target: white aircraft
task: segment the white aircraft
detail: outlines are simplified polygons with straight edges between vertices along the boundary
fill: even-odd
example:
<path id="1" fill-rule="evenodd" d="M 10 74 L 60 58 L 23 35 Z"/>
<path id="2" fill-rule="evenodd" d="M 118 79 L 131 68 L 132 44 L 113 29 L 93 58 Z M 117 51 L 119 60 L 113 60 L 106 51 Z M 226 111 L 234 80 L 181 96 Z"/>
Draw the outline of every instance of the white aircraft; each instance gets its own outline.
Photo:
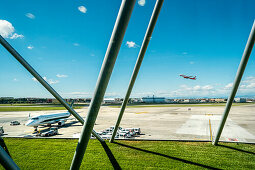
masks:
<path id="1" fill-rule="evenodd" d="M 59 126 L 63 126 L 67 120 L 68 118 L 71 114 L 68 112 L 64 112 L 66 113 L 60 113 L 52 114 L 42 115 L 31 117 L 25 125 L 27 126 L 34 127 L 35 129 L 35 131 L 37 131 L 37 127 L 40 125 L 44 125 L 45 124 L 49 125 L 53 124 L 58 123 Z M 74 100 L 71 105 L 71 107 L 72 107 Z"/>

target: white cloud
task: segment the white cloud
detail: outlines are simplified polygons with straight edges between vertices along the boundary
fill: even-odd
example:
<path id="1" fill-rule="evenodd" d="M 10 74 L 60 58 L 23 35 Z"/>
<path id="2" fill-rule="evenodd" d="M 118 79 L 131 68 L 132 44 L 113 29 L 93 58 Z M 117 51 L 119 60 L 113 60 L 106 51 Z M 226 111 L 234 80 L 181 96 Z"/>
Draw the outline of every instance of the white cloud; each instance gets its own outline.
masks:
<path id="1" fill-rule="evenodd" d="M 144 92 L 136 92 L 132 93 L 132 96 L 139 97 L 150 96 L 154 95 L 160 97 L 198 97 L 204 97 L 215 96 L 215 94 L 217 90 L 211 85 L 205 85 L 203 86 L 199 85 L 193 86 L 181 85 L 178 89 L 170 91 L 164 90 L 166 91 L 162 91 Z"/>
<path id="2" fill-rule="evenodd" d="M 0 33 L 2 37 L 3 35 L 3 38 L 8 38 L 13 34 L 14 30 L 14 28 L 11 23 L 5 20 L 0 20 Z"/>
<path id="3" fill-rule="evenodd" d="M 138 4 L 141 6 L 144 6 L 146 2 L 145 0 L 138 0 Z"/>
<path id="4" fill-rule="evenodd" d="M 80 44 L 78 43 L 73 43 L 74 46 L 80 46 Z"/>
<path id="5" fill-rule="evenodd" d="M 63 93 L 64 95 L 69 96 L 83 97 L 91 97 L 93 93 L 85 92 L 81 92 L 75 91 L 77 92 L 71 92 Z"/>
<path id="6" fill-rule="evenodd" d="M 153 95 L 165 97 L 192 97 L 190 98 L 197 97 L 228 97 L 233 86 L 233 83 L 223 84 L 221 84 L 217 83 L 217 84 L 197 85 L 193 86 L 185 85 L 181 85 L 176 89 L 171 91 L 171 90 L 163 92 L 156 91 L 152 92 L 133 92 L 133 97 L 134 95 L 138 97 L 147 96 L 151 96 Z M 249 77 L 244 79 L 241 83 L 238 89 L 238 92 L 236 96 L 249 95 L 254 95 L 255 93 L 255 76 L 251 76 Z"/>
<path id="7" fill-rule="evenodd" d="M 59 78 L 64 78 L 68 77 L 68 75 L 64 75 L 58 74 L 55 76 Z"/>
<path id="8" fill-rule="evenodd" d="M 251 76 L 249 77 L 248 77 L 244 80 L 242 81 L 240 87 L 239 86 L 240 92 L 245 92 L 250 93 L 248 92 L 254 93 L 255 91 L 255 77 Z"/>
<path id="9" fill-rule="evenodd" d="M 14 39 L 21 38 L 21 39 L 25 37 L 21 34 L 14 33 L 10 38 L 10 39 Z"/>
<path id="10" fill-rule="evenodd" d="M 39 81 L 34 77 L 31 79 L 34 81 Z M 44 75 L 43 79 L 46 81 L 47 81 L 47 79 Z"/>
<path id="11" fill-rule="evenodd" d="M 31 45 L 30 44 L 27 48 L 30 50 L 32 50 L 34 47 Z"/>
<path id="12" fill-rule="evenodd" d="M 31 13 L 27 13 L 26 16 L 27 17 L 31 19 L 35 19 L 35 16 Z"/>
<path id="13" fill-rule="evenodd" d="M 240 88 L 245 88 L 247 86 L 245 85 L 240 85 Z"/>
<path id="14" fill-rule="evenodd" d="M 50 84 L 55 84 L 60 83 L 58 82 L 60 81 L 56 80 L 49 79 L 48 82 Z"/>
<path id="15" fill-rule="evenodd" d="M 241 82 L 246 83 L 251 83 L 255 82 L 255 77 L 251 76 L 248 77 L 244 80 Z"/>
<path id="16" fill-rule="evenodd" d="M 185 55 L 189 54 L 186 52 L 181 53 L 184 55 Z"/>
<path id="17" fill-rule="evenodd" d="M 194 64 L 196 62 L 190 61 L 190 64 Z"/>
<path id="18" fill-rule="evenodd" d="M 72 93 L 68 93 L 66 94 L 77 95 L 88 95 L 90 93 L 86 92 L 70 92 Z"/>
<path id="19" fill-rule="evenodd" d="M 233 87 L 233 83 L 230 83 L 226 85 L 225 88 L 226 89 L 231 89 Z"/>
<path id="20" fill-rule="evenodd" d="M 0 20 L 0 35 L 4 37 L 2 38 L 11 38 L 9 39 L 23 38 L 24 36 L 20 34 L 20 35 L 16 33 L 14 33 L 15 30 L 12 24 L 6 20 Z"/>
<path id="21" fill-rule="evenodd" d="M 134 48 L 139 47 L 135 42 L 131 41 L 127 41 L 126 44 L 128 47 L 129 48 Z"/>
<path id="22" fill-rule="evenodd" d="M 181 85 L 179 89 L 169 92 L 168 96 L 177 97 L 193 97 L 202 96 L 200 97 L 208 96 L 212 96 L 214 95 L 216 91 L 212 85 L 205 85 L 203 86 L 199 85 L 193 86 Z"/>
<path id="23" fill-rule="evenodd" d="M 87 10 L 85 6 L 79 6 L 78 9 L 80 12 L 85 13 L 87 12 Z"/>
<path id="24" fill-rule="evenodd" d="M 197 85 L 193 87 L 193 90 L 198 91 L 196 90 L 201 90 L 201 86 Z"/>
<path id="25" fill-rule="evenodd" d="M 56 84 L 60 82 L 58 80 L 48 79 L 44 76 L 43 79 L 50 84 Z M 34 81 L 39 81 L 34 77 L 31 79 Z"/>
<path id="26" fill-rule="evenodd" d="M 246 88 L 255 88 L 255 83 L 251 83 L 247 85 Z"/>
<path id="27" fill-rule="evenodd" d="M 213 88 L 214 87 L 210 85 L 206 85 L 201 88 L 204 90 L 212 90 Z"/>
<path id="28" fill-rule="evenodd" d="M 15 82 L 19 80 L 16 78 L 14 78 L 13 81 L 15 81 Z"/>

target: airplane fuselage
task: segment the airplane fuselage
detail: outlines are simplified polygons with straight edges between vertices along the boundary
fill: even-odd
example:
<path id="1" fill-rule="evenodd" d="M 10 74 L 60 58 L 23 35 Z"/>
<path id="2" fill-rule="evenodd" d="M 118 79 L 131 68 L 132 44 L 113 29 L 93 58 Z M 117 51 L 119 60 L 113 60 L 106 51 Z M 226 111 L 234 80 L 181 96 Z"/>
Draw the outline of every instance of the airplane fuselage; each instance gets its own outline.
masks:
<path id="1" fill-rule="evenodd" d="M 189 79 L 196 80 L 196 76 L 192 76 L 180 75 L 182 77 L 186 79 Z"/>
<path id="2" fill-rule="evenodd" d="M 27 123 L 25 125 L 27 126 L 36 127 L 40 125 L 47 124 L 52 124 L 57 123 L 61 121 L 66 121 L 66 120 L 71 114 L 68 112 L 64 113 L 61 113 L 51 114 L 36 116 L 35 116 L 29 119 Z"/>

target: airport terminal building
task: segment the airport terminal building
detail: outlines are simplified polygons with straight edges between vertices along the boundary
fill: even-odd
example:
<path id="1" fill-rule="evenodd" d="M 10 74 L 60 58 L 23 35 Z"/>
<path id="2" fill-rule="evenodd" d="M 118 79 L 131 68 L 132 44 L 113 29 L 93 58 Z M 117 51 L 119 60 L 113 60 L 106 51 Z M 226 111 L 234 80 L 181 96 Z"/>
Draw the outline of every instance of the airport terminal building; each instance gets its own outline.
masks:
<path id="1" fill-rule="evenodd" d="M 142 98 L 142 102 L 147 103 L 166 103 L 166 101 L 165 97 L 156 97 L 152 96 L 154 97 L 144 97 Z"/>

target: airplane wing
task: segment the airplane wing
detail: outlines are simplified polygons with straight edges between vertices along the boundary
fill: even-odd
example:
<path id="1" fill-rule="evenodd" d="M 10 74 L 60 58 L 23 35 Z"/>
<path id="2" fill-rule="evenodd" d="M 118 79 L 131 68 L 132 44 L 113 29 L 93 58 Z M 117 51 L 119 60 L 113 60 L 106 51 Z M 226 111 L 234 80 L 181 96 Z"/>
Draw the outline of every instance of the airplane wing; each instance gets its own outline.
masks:
<path id="1" fill-rule="evenodd" d="M 58 119 L 46 121 L 40 123 L 41 125 L 46 124 L 54 124 L 62 121 L 66 122 L 67 120 L 76 119 L 74 118 L 66 118 L 62 119 Z"/>

